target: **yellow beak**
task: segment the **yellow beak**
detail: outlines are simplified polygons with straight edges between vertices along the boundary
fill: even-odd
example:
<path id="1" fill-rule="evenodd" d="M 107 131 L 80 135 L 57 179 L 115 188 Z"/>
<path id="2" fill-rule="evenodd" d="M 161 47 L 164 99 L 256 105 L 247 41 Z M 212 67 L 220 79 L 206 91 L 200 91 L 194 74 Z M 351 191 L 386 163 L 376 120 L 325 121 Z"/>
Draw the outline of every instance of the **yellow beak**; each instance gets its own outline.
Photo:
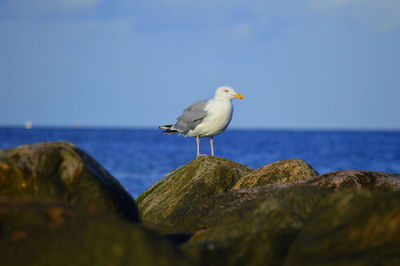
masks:
<path id="1" fill-rule="evenodd" d="M 233 96 L 240 99 L 244 99 L 244 96 L 242 94 L 238 93 L 234 95 Z"/>

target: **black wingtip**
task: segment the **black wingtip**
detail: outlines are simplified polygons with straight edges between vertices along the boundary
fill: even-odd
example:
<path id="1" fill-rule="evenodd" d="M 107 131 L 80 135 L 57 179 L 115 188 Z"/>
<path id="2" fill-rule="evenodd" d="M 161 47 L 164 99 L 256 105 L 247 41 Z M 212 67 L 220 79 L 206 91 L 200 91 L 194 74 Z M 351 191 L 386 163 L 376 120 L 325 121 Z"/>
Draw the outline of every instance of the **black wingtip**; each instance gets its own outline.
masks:
<path id="1" fill-rule="evenodd" d="M 169 135 L 172 134 L 179 132 L 175 130 L 165 130 L 164 133 L 165 134 Z"/>
<path id="2" fill-rule="evenodd" d="M 164 129 L 164 133 L 169 135 L 175 133 L 179 132 L 176 130 L 171 130 L 172 124 L 170 125 L 165 125 L 157 127 L 160 129 Z"/>
<path id="3" fill-rule="evenodd" d="M 166 125 L 160 126 L 157 128 L 162 129 L 168 130 L 172 127 L 172 123 L 171 125 Z"/>

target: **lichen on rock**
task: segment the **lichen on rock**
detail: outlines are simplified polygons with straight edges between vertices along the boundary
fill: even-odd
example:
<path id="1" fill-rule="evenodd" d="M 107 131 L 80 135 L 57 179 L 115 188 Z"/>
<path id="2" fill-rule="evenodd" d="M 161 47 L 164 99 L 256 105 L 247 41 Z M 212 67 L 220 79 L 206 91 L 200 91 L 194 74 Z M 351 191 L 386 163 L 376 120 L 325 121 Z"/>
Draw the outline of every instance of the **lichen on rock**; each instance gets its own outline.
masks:
<path id="1" fill-rule="evenodd" d="M 308 164 L 302 160 L 298 159 L 288 159 L 275 162 L 262 167 L 250 173 L 239 180 L 235 185 L 233 189 L 247 188 L 271 184 L 282 183 L 294 182 L 305 179 L 309 177 L 318 175 L 317 171 Z"/>

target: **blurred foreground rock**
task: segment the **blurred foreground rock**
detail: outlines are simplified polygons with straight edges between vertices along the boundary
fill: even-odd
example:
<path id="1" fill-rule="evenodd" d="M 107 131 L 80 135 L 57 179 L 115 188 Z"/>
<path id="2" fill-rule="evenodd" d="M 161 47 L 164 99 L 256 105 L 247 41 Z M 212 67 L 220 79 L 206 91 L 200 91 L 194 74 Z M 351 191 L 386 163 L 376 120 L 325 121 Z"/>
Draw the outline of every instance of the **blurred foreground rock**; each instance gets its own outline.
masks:
<path id="1" fill-rule="evenodd" d="M 5 196 L 15 198 L 25 198 L 48 199 L 83 205 L 92 205 L 112 212 L 122 216 L 132 221 L 140 221 L 138 210 L 135 201 L 116 179 L 112 176 L 88 154 L 70 143 L 64 142 L 45 142 L 31 145 L 26 145 L 11 149 L 6 149 L 0 150 L 0 196 Z"/>
<path id="2" fill-rule="evenodd" d="M 57 265 L 64 266 L 77 265 L 118 265 L 122 266 L 131 265 L 149 266 L 154 265 L 193 265 L 175 248 L 168 242 L 157 237 L 144 229 L 138 223 L 133 223 L 109 213 L 88 208 L 74 206 L 64 203 L 58 203 L 39 200 L 17 200 L 2 198 L 0 202 L 0 222 L 1 226 L 0 245 L 0 264 L 18 266 L 35 265 L 39 266 L 46 265 Z"/>

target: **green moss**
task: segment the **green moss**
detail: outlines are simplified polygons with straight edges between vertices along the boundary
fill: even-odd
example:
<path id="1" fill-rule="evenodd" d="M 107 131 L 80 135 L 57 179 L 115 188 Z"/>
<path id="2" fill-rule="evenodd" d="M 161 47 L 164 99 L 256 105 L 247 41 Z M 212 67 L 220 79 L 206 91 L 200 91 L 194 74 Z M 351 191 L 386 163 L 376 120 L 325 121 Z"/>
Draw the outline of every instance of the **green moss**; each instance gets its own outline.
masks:
<path id="1" fill-rule="evenodd" d="M 313 209 L 328 192 L 325 188 L 312 187 L 296 185 L 297 186 L 282 188 L 275 186 L 269 186 L 254 188 L 250 190 L 239 190 L 213 195 L 197 201 L 185 208 L 176 208 L 170 215 L 164 219 L 156 226 L 152 228 L 162 234 L 166 234 L 178 232 L 184 232 L 193 233 L 199 230 L 216 226 L 220 224 L 224 225 L 227 224 L 227 231 L 229 231 L 229 224 L 234 223 L 241 223 L 246 215 L 266 202 L 279 202 L 296 213 L 301 219 L 305 219 Z M 258 218 L 264 219 L 262 214 L 251 219 L 256 219 L 245 224 L 252 226 Z M 244 229 L 242 225 L 240 228 Z"/>
<path id="2" fill-rule="evenodd" d="M 229 160 L 223 158 L 206 156 L 196 159 L 181 167 L 172 173 L 166 176 L 138 197 L 138 205 L 145 225 L 152 228 L 172 212 L 176 209 L 188 207 L 194 202 L 202 199 L 208 196 L 225 192 L 230 190 L 240 177 L 252 171 L 252 169 Z"/>
<path id="3" fill-rule="evenodd" d="M 139 205 L 143 200 L 144 199 L 149 195 L 153 193 L 153 191 L 157 189 L 157 187 L 162 183 L 157 182 L 144 192 L 140 195 L 139 196 L 136 200 L 136 203 Z"/>

